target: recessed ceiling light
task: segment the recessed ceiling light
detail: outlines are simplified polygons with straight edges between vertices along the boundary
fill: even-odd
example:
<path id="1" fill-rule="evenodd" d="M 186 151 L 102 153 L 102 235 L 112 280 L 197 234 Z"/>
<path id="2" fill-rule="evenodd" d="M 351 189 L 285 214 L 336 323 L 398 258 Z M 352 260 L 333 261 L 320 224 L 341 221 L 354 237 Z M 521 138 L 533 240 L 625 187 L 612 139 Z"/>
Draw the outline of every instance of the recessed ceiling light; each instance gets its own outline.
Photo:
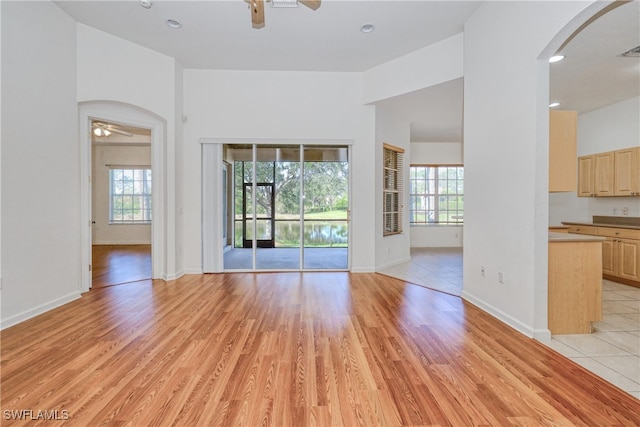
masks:
<path id="1" fill-rule="evenodd" d="M 555 55 L 550 58 L 549 59 L 549 63 L 553 63 L 558 62 L 564 59 L 566 57 L 563 55 Z"/>
<path id="2" fill-rule="evenodd" d="M 550 109 L 551 108 L 557 107 L 561 104 L 558 102 L 553 102 L 549 104 Z"/>
<path id="3" fill-rule="evenodd" d="M 178 29 L 182 27 L 182 25 L 180 22 L 173 19 L 168 19 L 166 22 L 169 27 L 174 29 Z"/>
<path id="4" fill-rule="evenodd" d="M 366 33 L 371 33 L 375 29 L 374 25 L 370 24 L 366 24 L 361 27 L 361 32 Z"/>
<path id="5" fill-rule="evenodd" d="M 150 9 L 152 7 L 152 3 L 151 0 L 140 0 L 140 4 L 143 8 L 148 9 Z"/>

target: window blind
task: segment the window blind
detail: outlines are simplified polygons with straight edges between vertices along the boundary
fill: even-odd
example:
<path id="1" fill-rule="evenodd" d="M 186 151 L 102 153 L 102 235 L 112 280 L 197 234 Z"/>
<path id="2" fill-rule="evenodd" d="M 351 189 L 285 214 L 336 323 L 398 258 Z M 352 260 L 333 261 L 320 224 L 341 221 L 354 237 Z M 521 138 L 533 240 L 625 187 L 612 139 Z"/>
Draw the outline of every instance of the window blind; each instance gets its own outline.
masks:
<path id="1" fill-rule="evenodd" d="M 403 203 L 403 162 L 404 150 L 400 148 L 387 144 L 383 144 L 383 236 L 402 233 Z"/>

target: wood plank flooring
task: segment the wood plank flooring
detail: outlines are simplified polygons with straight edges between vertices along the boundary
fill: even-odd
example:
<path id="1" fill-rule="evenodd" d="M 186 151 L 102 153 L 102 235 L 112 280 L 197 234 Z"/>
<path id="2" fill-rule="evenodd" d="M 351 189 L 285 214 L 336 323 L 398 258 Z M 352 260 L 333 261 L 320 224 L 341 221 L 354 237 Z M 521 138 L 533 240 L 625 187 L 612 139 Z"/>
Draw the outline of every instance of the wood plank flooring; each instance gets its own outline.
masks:
<path id="1" fill-rule="evenodd" d="M 151 262 L 151 245 L 139 245 L 92 245 L 92 288 L 115 285 L 149 279 L 152 277 Z"/>
<path id="2" fill-rule="evenodd" d="M 507 426 L 640 426 L 639 401 L 546 347 L 518 333 L 458 298 L 376 274 L 324 273 L 239 273 L 233 274 L 190 275 L 173 282 L 147 281 L 92 290 L 80 299 L 1 332 L 2 425 L 135 426 Z M 58 411 L 69 419 L 58 421 L 17 421 L 6 417 L 19 410 Z"/>

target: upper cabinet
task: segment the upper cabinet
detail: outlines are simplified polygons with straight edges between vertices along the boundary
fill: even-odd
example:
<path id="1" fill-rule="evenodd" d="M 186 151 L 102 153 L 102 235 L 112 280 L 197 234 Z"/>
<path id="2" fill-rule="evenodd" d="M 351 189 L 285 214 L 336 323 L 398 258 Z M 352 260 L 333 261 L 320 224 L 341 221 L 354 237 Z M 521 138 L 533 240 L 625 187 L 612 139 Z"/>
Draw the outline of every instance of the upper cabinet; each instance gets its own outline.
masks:
<path id="1" fill-rule="evenodd" d="M 577 193 L 578 197 L 600 197 L 623 196 L 640 196 L 640 146 L 627 149 L 619 150 L 579 157 L 577 162 L 578 168 L 578 188 Z"/>
<path id="2" fill-rule="evenodd" d="M 594 173 L 593 169 L 594 165 L 594 158 L 592 154 L 588 156 L 582 156 L 578 158 L 578 188 L 577 193 L 578 197 L 591 197 L 595 196 L 594 177 Z"/>
<path id="3" fill-rule="evenodd" d="M 636 147 L 627 149 L 615 151 L 615 185 L 614 194 L 620 196 L 629 196 L 640 195 L 640 147 Z"/>
<path id="4" fill-rule="evenodd" d="M 577 111 L 565 111 L 551 110 L 549 120 L 549 192 L 568 192 L 576 190 L 576 157 Z"/>
<path id="5" fill-rule="evenodd" d="M 600 197 L 607 196 L 614 196 L 614 180 L 615 176 L 614 171 L 614 158 L 615 160 L 614 152 L 598 153 L 594 155 L 594 163 L 595 195 Z"/>

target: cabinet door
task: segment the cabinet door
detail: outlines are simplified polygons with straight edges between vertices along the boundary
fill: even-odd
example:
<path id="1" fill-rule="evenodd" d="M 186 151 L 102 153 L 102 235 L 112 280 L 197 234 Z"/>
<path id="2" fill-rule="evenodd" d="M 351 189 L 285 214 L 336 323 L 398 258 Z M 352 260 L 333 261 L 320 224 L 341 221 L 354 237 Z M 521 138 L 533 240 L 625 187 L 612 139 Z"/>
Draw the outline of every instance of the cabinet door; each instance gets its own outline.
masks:
<path id="1" fill-rule="evenodd" d="M 634 240 L 619 239 L 617 243 L 618 247 L 619 267 L 618 276 L 624 278 L 637 281 L 640 281 L 640 241 Z"/>
<path id="2" fill-rule="evenodd" d="M 607 152 L 605 153 L 599 153 L 594 155 L 594 163 L 593 165 L 595 196 L 614 196 L 614 152 Z"/>
<path id="3" fill-rule="evenodd" d="M 617 196 L 630 196 L 638 194 L 638 178 L 637 176 L 638 172 L 637 163 L 638 147 L 621 150 L 616 150 L 614 153 L 614 166 L 615 170 L 614 183 L 615 184 L 614 193 Z"/>
<path id="4" fill-rule="evenodd" d="M 602 242 L 602 270 L 603 274 L 613 275 L 613 276 L 617 275 L 617 244 L 616 239 L 607 239 Z"/>
<path id="5" fill-rule="evenodd" d="M 567 192 L 576 190 L 576 144 L 577 122 L 577 111 L 565 111 L 551 110 L 549 120 L 549 192 Z"/>
<path id="6" fill-rule="evenodd" d="M 594 172 L 593 168 L 594 164 L 594 158 L 593 154 L 588 156 L 582 156 L 578 158 L 578 182 L 577 197 L 591 197 L 595 196 L 594 181 Z"/>

